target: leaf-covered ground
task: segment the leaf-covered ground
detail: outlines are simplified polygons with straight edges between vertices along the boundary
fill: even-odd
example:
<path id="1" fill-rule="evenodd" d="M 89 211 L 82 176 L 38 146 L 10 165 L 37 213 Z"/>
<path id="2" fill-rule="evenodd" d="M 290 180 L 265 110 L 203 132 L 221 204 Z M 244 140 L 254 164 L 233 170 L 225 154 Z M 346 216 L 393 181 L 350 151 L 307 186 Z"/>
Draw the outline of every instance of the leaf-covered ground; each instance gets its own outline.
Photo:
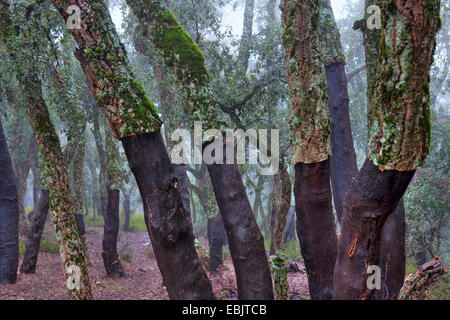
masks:
<path id="1" fill-rule="evenodd" d="M 122 263 L 127 272 L 131 275 L 131 278 L 113 279 L 106 276 L 101 255 L 103 229 L 96 227 L 88 227 L 88 235 L 89 257 L 90 261 L 89 272 L 94 298 L 102 300 L 140 300 L 144 299 L 155 300 L 168 299 L 167 293 L 162 284 L 162 280 L 151 247 L 147 233 L 120 232 L 118 246 L 119 252 L 122 257 Z M 59 254 L 40 252 L 37 267 L 35 274 L 29 275 L 19 273 L 17 283 L 13 285 L 0 285 L 0 300 L 11 299 L 17 300 L 26 299 L 43 299 L 47 300 L 58 299 L 67 299 L 65 291 Z M 232 263 L 230 259 L 226 259 L 224 266 L 218 274 L 214 275 L 208 273 L 215 294 L 218 299 L 237 299 L 237 290 Z M 298 263 L 301 272 L 289 273 L 290 293 L 291 299 L 309 299 L 307 280 L 303 265 Z M 200 239 L 204 247 L 206 247 L 206 239 Z M 51 233 L 50 226 L 46 227 L 46 233 Z"/>

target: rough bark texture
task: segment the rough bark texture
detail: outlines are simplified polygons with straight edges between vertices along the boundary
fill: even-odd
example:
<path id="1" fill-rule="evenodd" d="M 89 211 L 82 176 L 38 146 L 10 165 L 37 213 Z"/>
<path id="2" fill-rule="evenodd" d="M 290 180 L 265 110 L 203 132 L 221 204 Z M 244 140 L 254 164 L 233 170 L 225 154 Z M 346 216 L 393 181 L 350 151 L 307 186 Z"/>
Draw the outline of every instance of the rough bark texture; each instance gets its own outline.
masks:
<path id="1" fill-rule="evenodd" d="M 218 268 L 222 265 L 223 261 L 223 247 L 225 242 L 226 234 L 221 215 L 219 213 L 217 216 L 211 219 L 208 219 L 208 226 L 209 252 L 209 270 L 212 272 L 217 272 Z"/>
<path id="2" fill-rule="evenodd" d="M 440 26 L 440 1 L 431 1 L 390 0 L 382 2 L 383 17 L 379 64 L 375 80 L 380 81 L 374 89 L 372 106 L 369 110 L 369 156 L 373 163 L 383 170 L 414 171 L 423 164 L 430 151 L 431 130 L 430 109 L 430 69 L 436 44 L 436 34 Z"/>
<path id="3" fill-rule="evenodd" d="M 333 273 L 336 257 L 337 238 L 334 217 L 332 214 L 331 193 L 331 188 L 329 182 L 329 172 L 330 160 L 313 164 L 306 164 L 300 163 L 295 166 L 295 180 L 294 191 L 296 202 L 297 224 L 297 234 L 299 238 L 302 256 L 303 256 L 308 277 L 309 288 L 311 299 L 328 300 L 332 298 L 333 286 Z"/>
<path id="4" fill-rule="evenodd" d="M 311 299 L 331 299 L 333 290 L 333 271 L 336 254 L 336 230 L 332 207 L 332 199 L 330 183 L 330 162 L 329 158 L 331 154 L 330 123 L 328 105 L 326 76 L 323 67 L 324 61 L 320 36 L 320 11 L 319 0 L 299 1 L 293 1 L 285 0 L 282 6 L 284 29 L 283 40 L 288 78 L 290 98 L 294 116 L 291 122 L 293 155 L 292 162 L 295 166 L 295 182 L 294 190 L 297 219 L 297 231 L 307 272 Z"/>
<path id="5" fill-rule="evenodd" d="M 190 118 L 192 126 L 194 121 L 202 121 L 204 129 L 216 128 L 217 129 L 225 129 L 227 126 L 225 121 L 223 115 L 217 112 L 217 108 L 212 108 L 215 104 L 211 94 L 211 90 L 209 84 L 209 74 L 205 64 L 204 55 L 198 46 L 183 27 L 178 22 L 172 12 L 162 5 L 160 1 L 154 0 L 147 1 L 141 0 L 127 0 L 127 3 L 138 19 L 140 27 L 143 33 L 153 44 L 159 52 L 167 66 L 171 69 L 177 84 L 185 113 Z"/>
<path id="6" fill-rule="evenodd" d="M 368 158 L 358 176 L 348 191 L 344 205 L 341 233 L 335 270 L 334 288 L 339 288 L 334 291 L 333 299 L 373 299 L 376 292 L 367 288 L 367 268 L 372 265 L 380 266 L 380 254 L 382 230 L 387 218 L 396 208 L 415 172 L 413 171 L 402 172 L 394 170 L 388 171 L 380 171 Z"/>
<path id="7" fill-rule="evenodd" d="M 228 237 L 230 251 L 234 266 L 238 290 L 238 298 L 241 300 L 271 300 L 274 298 L 273 293 L 272 280 L 264 246 L 264 240 L 254 217 L 239 171 L 238 166 L 234 164 L 213 164 L 207 165 L 217 202 Z M 226 156 L 226 139 L 224 139 L 224 161 Z"/>
<path id="8" fill-rule="evenodd" d="M 214 299 L 209 281 L 201 265 L 195 250 L 189 208 L 184 208 L 180 199 L 179 186 L 185 187 L 178 183 L 174 169 L 170 162 L 160 133 L 161 121 L 153 104 L 147 97 L 142 87 L 131 72 L 124 47 L 120 41 L 106 6 L 101 0 L 94 0 L 87 2 L 83 0 L 53 0 L 52 2 L 65 20 L 69 17 L 65 11 L 69 4 L 78 5 L 82 11 L 82 29 L 70 29 L 79 48 L 75 54 L 80 61 L 89 84 L 90 90 L 100 108 L 104 113 L 115 136 L 121 138 L 129 163 L 138 183 L 144 205 L 146 221 L 156 258 L 163 277 L 164 283 L 171 299 Z"/>
<path id="9" fill-rule="evenodd" d="M 171 299 L 214 299 L 210 283 L 202 267 L 194 246 L 194 237 L 189 212 L 183 206 L 179 191 L 180 183 L 170 162 L 160 132 L 142 135 L 122 139 L 125 151 L 129 160 L 130 168 L 135 176 L 143 199 L 145 218 L 157 262 L 163 277 L 164 283 Z"/>
<path id="10" fill-rule="evenodd" d="M 292 140 L 292 164 L 303 163 L 315 163 L 327 160 L 331 154 L 330 129 L 330 121 L 327 103 L 327 87 L 325 73 L 323 69 L 323 60 L 321 48 L 319 23 L 320 13 L 318 0 L 300 1 L 301 0 L 291 1 L 285 0 L 281 7 L 284 25 L 284 32 L 283 39 L 289 87 L 290 101 L 294 116 L 291 122 Z"/>
<path id="11" fill-rule="evenodd" d="M 0 119 L 0 209 L 0 284 L 8 284 L 15 283 L 17 277 L 17 273 L 19 256 L 19 240 L 18 236 L 19 230 L 19 214 L 18 199 L 16 183 L 16 178 L 13 170 L 12 163 L 2 124 Z"/>
<path id="12" fill-rule="evenodd" d="M 410 274 L 406 280 L 400 294 L 400 300 L 423 300 L 426 298 L 426 294 L 441 277 L 448 272 L 448 271 L 440 258 L 437 257 L 432 260 L 426 263 L 420 267 L 414 274 Z"/>
<path id="13" fill-rule="evenodd" d="M 30 232 L 28 236 L 26 248 L 20 270 L 21 273 L 30 274 L 34 274 L 35 272 L 38 257 L 41 239 L 44 229 L 49 210 L 50 191 L 46 190 L 41 190 L 39 200 L 34 210 L 34 216 L 33 218 Z"/>
<path id="14" fill-rule="evenodd" d="M 375 299 L 378 293 L 367 289 L 365 270 L 371 265 L 380 265 L 381 257 L 381 234 L 386 220 L 396 208 L 418 166 L 422 164 L 429 152 L 430 130 L 429 71 L 435 46 L 435 36 L 440 24 L 439 15 L 440 1 L 431 2 L 419 1 L 413 3 L 409 1 L 382 1 L 383 18 L 378 69 L 372 80 L 374 85 L 369 103 L 369 157 L 347 194 L 344 206 L 341 235 L 335 272 L 335 287 L 340 289 L 333 294 L 335 299 Z"/>
<path id="15" fill-rule="evenodd" d="M 69 295 L 70 299 L 92 299 L 92 296 L 84 250 L 78 234 L 74 213 L 73 201 L 66 167 L 58 135 L 51 121 L 50 115 L 42 95 L 42 87 L 35 61 L 32 61 L 30 53 L 41 45 L 38 41 L 39 37 L 29 37 L 29 24 L 13 24 L 9 12 L 9 3 L 4 0 L 0 0 L 0 34 L 2 41 L 6 43 L 8 52 L 14 64 L 15 73 L 24 97 L 27 114 L 33 129 L 36 143 L 42 156 L 45 168 L 50 178 L 48 185 L 50 192 L 50 208 L 54 212 L 53 219 L 59 244 L 62 263 L 66 282 Z M 20 48 L 15 43 L 16 37 L 22 39 Z"/>
<path id="16" fill-rule="evenodd" d="M 286 166 L 282 159 L 280 162 L 280 167 L 278 172 L 274 178 L 274 188 L 273 192 L 277 195 L 274 200 L 274 204 L 277 208 L 276 220 L 274 228 L 274 237 L 273 235 L 274 249 L 277 251 L 284 250 L 283 234 L 286 227 L 286 223 L 289 210 L 291 203 L 291 198 L 292 186 Z"/>
<path id="17" fill-rule="evenodd" d="M 117 250 L 117 242 L 120 224 L 119 219 L 120 191 L 118 190 L 108 190 L 108 204 L 106 213 L 104 217 L 105 221 L 104 227 L 103 250 L 102 255 L 106 272 L 108 276 L 115 278 L 128 276 L 124 270 L 119 258 Z"/>

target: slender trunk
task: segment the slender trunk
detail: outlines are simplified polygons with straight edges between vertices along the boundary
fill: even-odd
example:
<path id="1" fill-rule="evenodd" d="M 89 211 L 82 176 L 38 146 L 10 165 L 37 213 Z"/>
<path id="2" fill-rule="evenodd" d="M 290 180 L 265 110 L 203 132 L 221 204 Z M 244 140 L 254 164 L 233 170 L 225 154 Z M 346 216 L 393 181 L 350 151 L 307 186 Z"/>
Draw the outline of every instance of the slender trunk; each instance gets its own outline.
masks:
<path id="1" fill-rule="evenodd" d="M 1 121 L 0 122 L 0 210 L 0 284 L 11 284 L 16 282 L 19 256 L 19 211 L 17 190 L 16 183 L 16 178 L 13 170 L 12 163 Z"/>
<path id="2" fill-rule="evenodd" d="M 347 194 L 344 206 L 341 234 L 335 271 L 335 278 L 334 282 L 335 288 L 341 288 L 334 292 L 334 299 L 370 299 L 371 291 L 366 289 L 367 267 L 371 265 L 380 266 L 381 240 L 383 227 L 387 218 L 396 208 L 415 172 L 411 171 L 402 172 L 393 170 L 380 171 L 368 158 L 355 181 L 351 186 Z"/>
<path id="3" fill-rule="evenodd" d="M 381 234 L 380 255 L 381 281 L 381 290 L 377 290 L 375 293 L 374 299 L 379 300 L 397 300 L 401 289 L 404 283 L 406 267 L 405 240 L 406 234 L 405 207 L 402 199 L 394 212 L 387 218 Z"/>
<path id="4" fill-rule="evenodd" d="M 48 185 L 50 192 L 50 206 L 54 213 L 53 217 L 56 234 L 58 239 L 64 276 L 70 299 L 92 299 L 92 295 L 84 251 L 77 230 L 74 216 L 73 201 L 66 166 L 60 144 L 59 137 L 52 123 L 48 109 L 42 94 L 42 86 L 38 69 L 31 53 L 38 49 L 43 45 L 38 41 L 43 38 L 39 35 L 29 37 L 29 33 L 36 30 L 30 30 L 28 24 L 14 23 L 10 16 L 9 3 L 5 0 L 0 0 L 0 33 L 1 39 L 6 45 L 7 51 L 13 63 L 17 78 L 23 93 L 27 114 L 33 129 L 35 140 L 50 178 Z M 22 39 L 19 47 L 15 41 L 18 38 Z"/>
<path id="5" fill-rule="evenodd" d="M 208 228 L 209 250 L 209 270 L 214 273 L 222 265 L 223 261 L 223 247 L 225 242 L 226 234 L 223 223 L 222 218 L 219 213 L 215 218 L 208 219 Z"/>
<path id="6" fill-rule="evenodd" d="M 238 298 L 241 300 L 271 300 L 274 298 L 273 293 L 272 280 L 264 246 L 264 240 L 257 224 L 249 203 L 239 170 L 237 165 L 233 164 L 211 164 L 207 165 L 217 202 L 228 237 L 231 256 L 233 261 L 238 289 Z M 226 155 L 226 139 L 224 139 L 224 163 Z"/>
<path id="7" fill-rule="evenodd" d="M 38 257 L 41 239 L 43 233 L 49 210 L 49 206 L 50 190 L 41 190 L 39 201 L 35 209 L 34 208 L 35 213 L 30 232 L 28 238 L 26 248 L 20 270 L 22 273 L 29 274 L 34 274 L 35 272 Z"/>
<path id="8" fill-rule="evenodd" d="M 333 286 L 333 273 L 336 257 L 337 240 L 333 215 L 324 213 L 331 212 L 331 190 L 329 182 L 329 172 L 330 160 L 313 164 L 300 164 L 296 165 L 295 170 L 296 179 L 295 180 L 294 193 L 296 201 L 297 227 L 297 234 L 300 242 L 301 252 L 304 260 L 308 278 L 309 288 L 311 299 L 315 299 L 328 300 L 332 298 Z"/>
<path id="9" fill-rule="evenodd" d="M 159 268 L 163 276 L 163 280 L 171 299 L 214 299 L 210 283 L 202 267 L 194 246 L 194 237 L 189 212 L 183 206 L 179 190 L 179 183 L 173 166 L 170 162 L 160 132 L 122 138 L 122 142 L 129 161 L 130 168 L 135 176 L 140 190 L 144 205 L 145 219 Z"/>
<path id="10" fill-rule="evenodd" d="M 123 277 L 129 275 L 124 270 L 119 258 L 117 250 L 117 242 L 119 230 L 119 216 L 120 194 L 120 190 L 108 190 L 108 205 L 106 213 L 104 216 L 105 221 L 104 228 L 103 250 L 102 255 L 106 271 L 108 276 L 115 278 Z"/>
<path id="11" fill-rule="evenodd" d="M 337 241 L 332 204 L 332 197 L 330 183 L 330 167 L 331 143 L 330 116 L 328 108 L 327 86 L 325 71 L 323 67 L 324 59 L 320 36 L 320 9 L 319 0 L 301 0 L 293 1 L 285 0 L 282 6 L 284 26 L 285 30 L 283 40 L 288 78 L 290 98 L 293 112 L 293 118 L 291 122 L 293 158 L 292 162 L 295 167 L 295 176 L 294 191 L 297 220 L 297 231 L 308 277 L 310 295 L 312 299 L 331 299 L 333 290 L 333 271 L 335 262 Z"/>
<path id="12" fill-rule="evenodd" d="M 381 35 L 375 30 L 364 32 L 368 78 L 368 89 L 369 157 L 348 192 L 344 203 L 341 235 L 335 272 L 335 286 L 334 299 L 375 299 L 383 295 L 369 288 L 366 281 L 368 267 L 388 261 L 390 257 L 382 257 L 380 252 L 385 252 L 390 240 L 383 230 L 385 223 L 395 210 L 415 172 L 424 162 L 429 152 L 431 131 L 430 108 L 429 71 L 436 42 L 435 37 L 440 24 L 439 17 L 440 1 L 432 2 L 419 1 L 414 3 L 393 1 L 375 3 L 382 6 L 384 16 Z M 366 18 L 356 22 L 354 28 L 366 29 Z M 379 66 L 370 66 L 376 59 Z M 382 241 L 382 235 L 387 242 L 385 246 Z M 400 278 L 401 268 L 396 276 Z M 397 261 L 394 267 L 398 264 L 404 263 Z M 366 4 L 374 3 L 366 0 Z"/>
<path id="13" fill-rule="evenodd" d="M 125 218 L 123 228 L 124 233 L 129 231 L 129 226 L 131 213 L 130 208 L 130 194 L 124 194 L 123 209 Z"/>
<path id="14" fill-rule="evenodd" d="M 333 194 L 334 205 L 339 222 L 342 216 L 342 212 L 345 195 L 350 185 L 352 180 L 358 173 L 356 154 L 354 147 L 350 120 L 349 101 L 345 71 L 345 65 L 341 62 L 335 62 L 325 67 L 328 85 L 329 107 L 331 119 L 331 141 L 333 153 L 330 159 L 330 175 Z"/>

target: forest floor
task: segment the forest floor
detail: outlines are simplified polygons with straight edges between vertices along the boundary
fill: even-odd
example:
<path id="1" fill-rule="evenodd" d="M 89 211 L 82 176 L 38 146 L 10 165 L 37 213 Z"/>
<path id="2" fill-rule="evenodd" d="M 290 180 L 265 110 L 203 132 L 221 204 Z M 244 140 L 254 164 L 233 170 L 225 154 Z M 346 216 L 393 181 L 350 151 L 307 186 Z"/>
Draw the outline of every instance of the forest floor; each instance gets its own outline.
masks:
<path id="1" fill-rule="evenodd" d="M 120 232 L 118 244 L 118 249 L 124 269 L 132 276 L 128 278 L 112 279 L 106 276 L 101 254 L 102 248 L 103 229 L 99 227 L 87 227 L 88 254 L 90 261 L 89 272 L 94 298 L 98 300 L 161 300 L 168 299 L 167 293 L 162 283 L 162 279 L 146 232 Z M 17 300 L 62 300 L 67 299 L 62 272 L 61 260 L 58 253 L 40 252 L 35 274 L 28 275 L 19 273 L 16 285 L 0 285 L 0 300 L 12 299 Z M 237 299 L 237 289 L 232 261 L 227 257 L 222 268 L 215 276 L 207 272 L 211 281 L 216 299 L 229 300 Z M 307 279 L 303 264 L 299 262 L 294 262 L 299 266 L 300 272 L 290 272 L 288 278 L 290 289 L 290 299 L 300 300 L 309 298 Z M 207 239 L 200 239 L 203 247 L 207 249 Z M 50 227 L 51 223 L 46 224 L 46 233 L 51 233 Z"/>

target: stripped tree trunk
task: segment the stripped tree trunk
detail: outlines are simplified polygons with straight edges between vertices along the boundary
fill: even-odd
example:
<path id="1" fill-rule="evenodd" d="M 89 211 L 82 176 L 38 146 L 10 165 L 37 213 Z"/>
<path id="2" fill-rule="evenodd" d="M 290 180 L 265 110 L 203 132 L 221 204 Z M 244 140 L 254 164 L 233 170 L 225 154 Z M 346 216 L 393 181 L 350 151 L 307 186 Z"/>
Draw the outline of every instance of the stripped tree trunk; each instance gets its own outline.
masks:
<path id="1" fill-rule="evenodd" d="M 220 214 L 213 218 L 208 220 L 208 226 L 209 252 L 209 269 L 212 273 L 217 272 L 218 268 L 222 265 L 223 261 L 223 247 L 225 242 L 226 234 L 223 223 L 222 218 Z"/>
<path id="2" fill-rule="evenodd" d="M 250 206 L 242 180 L 239 171 L 237 164 L 211 164 L 207 165 L 217 202 L 228 237 L 231 256 L 233 261 L 238 289 L 238 299 L 243 300 L 273 300 L 273 294 L 272 281 L 264 247 L 264 240 Z M 224 139 L 224 163 L 226 155 L 226 139 Z"/>
<path id="3" fill-rule="evenodd" d="M 101 0 L 86 1 L 82 0 L 51 0 L 65 20 L 70 16 L 66 11 L 69 4 L 77 5 L 81 8 L 83 29 L 70 29 L 79 49 L 74 53 L 80 61 L 89 84 L 90 90 L 98 105 L 105 115 L 114 135 L 122 141 L 130 167 L 137 181 L 144 205 L 145 219 L 159 268 L 162 274 L 170 299 L 214 299 L 211 286 L 195 250 L 189 208 L 185 208 L 181 199 L 177 175 L 169 159 L 160 131 L 161 123 L 156 108 L 147 97 L 142 87 L 131 72 L 124 47 L 120 41 L 106 6 Z"/>
<path id="4" fill-rule="evenodd" d="M 440 25 L 440 1 L 431 2 L 423 0 L 414 2 L 392 0 L 379 3 L 382 7 L 383 17 L 381 40 L 378 68 L 375 76 L 373 94 L 369 103 L 369 157 L 348 192 L 344 204 L 341 234 L 335 271 L 335 299 L 375 299 L 377 292 L 367 287 L 367 268 L 373 265 L 379 266 L 382 260 L 380 254 L 382 247 L 381 237 L 386 220 L 395 210 L 417 168 L 423 164 L 429 152 L 431 135 L 429 73 L 436 41 L 435 37 Z"/>
<path id="5" fill-rule="evenodd" d="M 330 119 L 328 110 L 327 87 L 321 48 L 319 18 L 320 20 L 319 0 L 303 0 L 291 1 L 285 0 L 282 6 L 284 27 L 285 31 L 283 40 L 284 44 L 290 96 L 294 117 L 291 122 L 293 141 L 292 145 L 293 153 L 292 163 L 295 167 L 295 182 L 294 186 L 295 204 L 297 215 L 297 231 L 308 277 L 310 294 L 312 299 L 331 299 L 333 288 L 333 272 L 336 254 L 336 230 L 332 208 L 332 199 L 330 181 L 330 158 L 331 153 L 330 130 Z"/>
<path id="6" fill-rule="evenodd" d="M 16 183 L 16 178 L 13 170 L 12 163 L 6 139 L 4 133 L 2 124 L 0 119 L 0 209 L 0 284 L 11 284 L 16 282 L 19 256 L 19 214 L 18 199 Z"/>

